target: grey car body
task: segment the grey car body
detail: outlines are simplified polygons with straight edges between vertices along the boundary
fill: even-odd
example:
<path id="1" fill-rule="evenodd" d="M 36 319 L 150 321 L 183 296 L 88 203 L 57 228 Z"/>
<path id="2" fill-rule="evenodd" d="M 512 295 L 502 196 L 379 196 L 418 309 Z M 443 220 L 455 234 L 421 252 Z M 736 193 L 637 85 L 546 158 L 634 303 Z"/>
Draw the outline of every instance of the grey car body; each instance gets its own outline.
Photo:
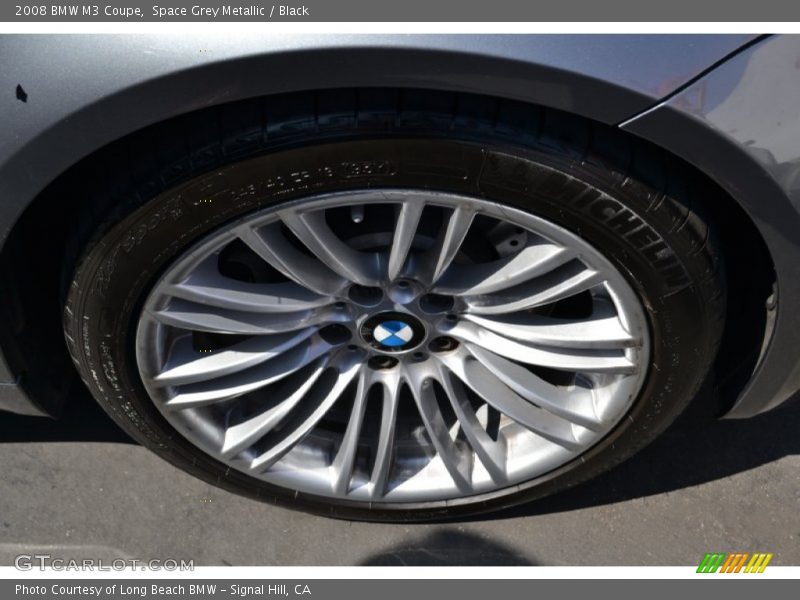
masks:
<path id="1" fill-rule="evenodd" d="M 6 243 L 26 209 L 48 210 L 44 203 L 57 201 L 42 192 L 79 161 L 107 144 L 151 124 L 202 108 L 283 92 L 352 87 L 404 87 L 466 92 L 508 98 L 558 109 L 626 130 L 686 160 L 719 185 L 744 212 L 768 249 L 768 257 L 755 266 L 772 285 L 772 293 L 753 309 L 752 320 L 761 324 L 742 354 L 753 357 L 738 368 L 725 416 L 748 417 L 778 405 L 800 388 L 800 326 L 794 310 L 800 300 L 800 85 L 800 37 L 739 35 L 533 36 L 380 36 L 376 35 L 308 36 L 113 36 L 5 36 L 0 39 L 0 109 L 0 243 L 5 257 L 15 250 Z M 57 414 L 63 388 L 75 373 L 54 377 L 50 357 L 61 331 L 39 338 L 29 327 L 38 317 L 25 311 L 30 301 L 14 276 L 3 276 L 0 306 L 5 321 L 0 338 L 0 408 L 24 414 Z"/>

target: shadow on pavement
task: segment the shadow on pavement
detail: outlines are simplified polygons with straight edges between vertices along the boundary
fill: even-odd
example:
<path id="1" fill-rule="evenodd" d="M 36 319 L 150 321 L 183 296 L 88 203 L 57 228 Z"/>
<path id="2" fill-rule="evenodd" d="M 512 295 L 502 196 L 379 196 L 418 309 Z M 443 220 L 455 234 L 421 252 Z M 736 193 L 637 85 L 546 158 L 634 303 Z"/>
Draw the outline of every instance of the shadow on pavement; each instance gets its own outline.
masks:
<path id="1" fill-rule="evenodd" d="M 0 411 L 0 443 L 39 442 L 93 442 L 136 443 L 120 429 L 83 388 L 78 388 L 69 398 L 65 404 L 63 414 L 57 419 L 21 416 Z"/>
<path id="2" fill-rule="evenodd" d="M 520 552 L 507 546 L 473 534 L 450 529 L 440 529 L 414 542 L 407 542 L 401 545 L 376 554 L 367 558 L 360 564 L 368 566 L 520 566 L 534 564 Z"/>

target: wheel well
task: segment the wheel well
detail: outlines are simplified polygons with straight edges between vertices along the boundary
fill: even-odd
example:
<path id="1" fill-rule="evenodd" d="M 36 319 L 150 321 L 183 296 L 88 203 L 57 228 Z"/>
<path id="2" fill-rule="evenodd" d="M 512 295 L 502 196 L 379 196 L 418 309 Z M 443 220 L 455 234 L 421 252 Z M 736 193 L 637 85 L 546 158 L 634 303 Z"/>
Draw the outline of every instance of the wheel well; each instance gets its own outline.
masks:
<path id="1" fill-rule="evenodd" d="M 467 94 L 422 90 L 346 90 L 286 94 L 247 100 L 196 111 L 158 123 L 111 143 L 70 167 L 32 201 L 13 228 L 0 255 L 0 270 L 5 284 L 0 291 L 0 313 L 11 326 L 0 330 L 0 344 L 13 372 L 20 377 L 25 391 L 40 408 L 54 416 L 59 413 L 68 389 L 80 381 L 66 351 L 61 324 L 63 301 L 75 263 L 91 235 L 90 224 L 114 218 L 114 204 L 110 204 L 115 188 L 131 177 L 132 154 L 151 153 L 160 185 L 176 184 L 188 170 L 173 162 L 164 170 L 158 156 L 178 156 L 186 149 L 174 148 L 169 132 L 178 130 L 184 135 L 195 124 L 212 122 L 217 134 L 225 136 L 226 156 L 203 156 L 203 130 L 199 131 L 192 160 L 206 160 L 210 169 L 220 161 L 257 152 L 263 143 L 260 130 L 269 131 L 269 124 L 263 122 L 263 103 L 269 101 L 273 109 L 299 115 L 297 121 L 288 120 L 297 131 L 319 125 L 318 118 L 312 126 L 301 115 L 326 113 L 332 123 L 353 118 L 346 108 L 348 99 L 369 97 L 377 115 L 383 103 L 401 102 L 410 115 L 447 132 L 454 103 L 480 112 L 502 102 L 504 113 L 518 120 L 516 127 L 531 125 L 522 115 L 537 110 L 540 123 L 545 121 L 543 114 L 566 125 L 560 131 L 569 136 L 570 124 L 586 122 L 586 118 L 516 102 Z M 671 154 L 668 159 L 694 174 L 714 197 L 703 207 L 713 222 L 723 248 L 728 289 L 728 315 L 714 377 L 720 389 L 720 413 L 730 407 L 751 376 L 770 332 L 766 306 L 774 287 L 774 268 L 764 240 L 741 206 L 707 176 Z M 592 126 L 645 146 L 649 144 L 622 131 L 594 122 Z M 247 120 L 261 123 L 257 133 L 242 127 Z M 391 135 L 391 129 L 377 128 L 375 135 Z M 289 145 L 292 131 L 272 132 L 286 135 Z M 146 185 L 136 193 L 147 194 Z"/>

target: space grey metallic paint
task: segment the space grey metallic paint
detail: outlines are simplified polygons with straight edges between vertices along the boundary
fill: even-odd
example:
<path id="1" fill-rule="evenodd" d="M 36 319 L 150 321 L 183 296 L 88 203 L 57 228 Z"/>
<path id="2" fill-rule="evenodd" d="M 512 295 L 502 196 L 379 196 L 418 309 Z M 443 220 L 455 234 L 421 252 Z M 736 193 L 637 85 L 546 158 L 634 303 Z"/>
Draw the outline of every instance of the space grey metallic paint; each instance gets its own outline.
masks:
<path id="1" fill-rule="evenodd" d="M 750 36 L 270 36 L 10 36 L 0 37 L 0 91 L 0 199 L 0 240 L 4 240 L 23 210 L 49 182 L 86 155 L 139 128 L 185 112 L 265 94 L 336 87 L 374 86 L 415 87 L 472 92 L 522 100 L 575 113 L 608 124 L 617 124 L 689 160 L 723 186 L 751 215 L 772 252 L 778 277 L 779 306 L 795 306 L 800 298 L 798 230 L 800 202 L 796 173 L 800 148 L 800 121 L 792 88 L 780 93 L 770 91 L 797 79 L 800 38 L 783 36 L 761 39 Z M 752 381 L 731 415 L 745 416 L 775 405 L 800 386 L 800 366 L 796 354 L 800 333 L 792 310 L 778 309 L 775 330 Z M 14 375 L 0 355 L 0 407 L 25 412 Z"/>
<path id="2" fill-rule="evenodd" d="M 753 377 L 728 416 L 747 417 L 777 406 L 800 388 L 800 324 L 797 313 L 800 302 L 800 100 L 800 36 L 773 36 L 754 45 L 657 107 L 623 124 L 623 128 L 669 149 L 709 174 L 745 208 L 765 239 L 774 263 L 777 281 L 775 298 L 770 307 L 773 331 L 765 346 Z"/>

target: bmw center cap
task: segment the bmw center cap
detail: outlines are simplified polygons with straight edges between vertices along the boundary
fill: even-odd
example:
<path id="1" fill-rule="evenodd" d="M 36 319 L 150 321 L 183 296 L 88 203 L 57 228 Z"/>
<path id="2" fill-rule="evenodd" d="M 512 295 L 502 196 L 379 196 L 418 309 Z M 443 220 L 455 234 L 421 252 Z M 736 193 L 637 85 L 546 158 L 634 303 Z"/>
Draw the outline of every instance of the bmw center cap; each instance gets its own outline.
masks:
<path id="1" fill-rule="evenodd" d="M 412 340 L 413 336 L 413 330 L 407 323 L 397 320 L 389 320 L 378 324 L 373 331 L 373 337 L 379 344 L 393 348 L 403 346 Z"/>
<path id="2" fill-rule="evenodd" d="M 403 313 L 391 312 L 385 312 L 374 315 L 366 320 L 361 327 L 361 334 L 365 341 L 373 347 L 384 352 L 399 352 L 408 350 L 418 346 L 424 338 L 426 332 L 420 321 L 412 315 Z"/>

